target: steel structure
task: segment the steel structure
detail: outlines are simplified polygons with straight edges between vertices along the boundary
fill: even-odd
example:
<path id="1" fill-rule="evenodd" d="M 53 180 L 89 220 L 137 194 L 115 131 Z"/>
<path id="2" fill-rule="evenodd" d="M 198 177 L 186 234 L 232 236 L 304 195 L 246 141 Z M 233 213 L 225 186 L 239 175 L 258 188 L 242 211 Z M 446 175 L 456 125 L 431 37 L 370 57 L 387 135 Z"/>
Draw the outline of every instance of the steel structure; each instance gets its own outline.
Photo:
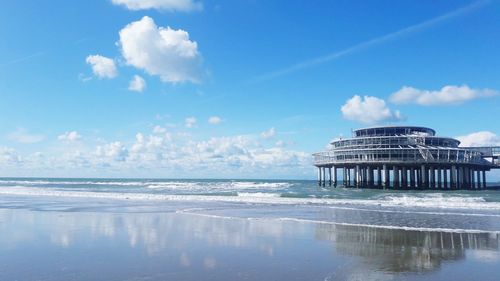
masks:
<path id="1" fill-rule="evenodd" d="M 335 140 L 330 143 L 330 150 L 313 154 L 314 158 L 314 164 L 318 169 L 318 181 L 319 185 L 337 186 L 337 170 L 341 169 L 344 187 L 364 187 L 406 189 L 481 189 L 486 187 L 486 172 L 500 167 L 500 147 L 460 147 L 460 141 L 452 138 L 436 136 L 436 132 L 430 128 L 414 126 L 388 126 L 365 128 L 354 130 L 352 138 Z"/>

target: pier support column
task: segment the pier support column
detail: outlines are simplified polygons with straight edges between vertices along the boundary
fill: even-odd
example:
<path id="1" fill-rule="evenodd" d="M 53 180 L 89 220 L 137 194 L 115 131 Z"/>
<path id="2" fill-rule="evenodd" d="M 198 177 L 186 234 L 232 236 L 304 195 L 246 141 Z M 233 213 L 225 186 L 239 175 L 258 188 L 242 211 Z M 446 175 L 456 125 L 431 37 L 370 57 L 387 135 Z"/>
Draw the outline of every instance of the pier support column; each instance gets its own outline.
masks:
<path id="1" fill-rule="evenodd" d="M 451 189 L 455 189 L 457 188 L 456 177 L 457 172 L 456 167 L 457 166 L 452 166 L 450 172 L 450 187 Z"/>
<path id="2" fill-rule="evenodd" d="M 370 176 L 368 174 L 368 167 L 364 167 L 366 168 L 363 168 L 363 187 L 368 187 L 370 180 Z"/>
<path id="3" fill-rule="evenodd" d="M 481 172 L 482 171 L 478 170 L 476 172 L 477 176 L 476 174 L 477 178 L 477 184 L 476 188 L 479 189 L 481 189 Z"/>
<path id="4" fill-rule="evenodd" d="M 431 166 L 429 170 L 430 176 L 430 188 L 434 189 L 436 188 L 435 181 L 435 171 L 434 167 Z"/>
<path id="5" fill-rule="evenodd" d="M 333 182 L 335 188 L 337 185 L 337 167 L 335 166 L 333 166 L 333 174 L 334 172 L 333 177 Z"/>
<path id="6" fill-rule="evenodd" d="M 371 166 L 368 166 L 367 169 L 367 186 L 369 187 L 373 187 L 373 170 Z"/>
<path id="7" fill-rule="evenodd" d="M 407 173 L 407 169 L 406 167 L 402 167 L 402 171 L 401 184 L 402 188 L 406 189 L 407 187 L 408 189 Z"/>
<path id="8" fill-rule="evenodd" d="M 427 170 L 425 166 L 426 165 L 421 165 L 421 174 L 422 186 L 423 188 L 427 188 L 428 186 L 428 177 Z"/>
<path id="9" fill-rule="evenodd" d="M 415 171 L 414 167 L 411 167 L 410 170 L 410 186 L 411 188 L 415 188 Z"/>
<path id="10" fill-rule="evenodd" d="M 350 183 L 349 180 L 350 182 L 350 168 L 346 167 L 345 169 L 346 177 L 346 182 L 345 187 L 349 187 Z"/>
<path id="11" fill-rule="evenodd" d="M 475 184 L 474 173 L 474 169 L 473 167 L 469 167 L 469 183 L 470 189 L 475 189 Z"/>
<path id="12" fill-rule="evenodd" d="M 457 169 L 457 188 L 460 189 L 462 188 L 463 184 L 463 174 L 462 167 L 458 166 Z"/>
<path id="13" fill-rule="evenodd" d="M 466 189 L 470 189 L 470 172 L 469 167 L 464 167 L 464 188 Z"/>
<path id="14" fill-rule="evenodd" d="M 322 169 L 322 186 L 324 187 L 326 184 L 326 169 L 324 166 Z"/>
<path id="15" fill-rule="evenodd" d="M 383 183 L 383 187 L 384 189 L 388 188 L 389 178 L 389 173 L 388 168 L 386 164 L 384 164 L 383 167 L 384 176 Z"/>
<path id="16" fill-rule="evenodd" d="M 437 171 L 437 187 L 440 189 L 442 189 L 442 170 L 439 166 L 436 171 Z"/>
<path id="17" fill-rule="evenodd" d="M 360 183 L 360 177 L 361 179 L 360 172 L 360 166 L 358 165 L 356 165 L 354 174 L 355 186 L 358 187 L 359 187 Z"/>
<path id="18" fill-rule="evenodd" d="M 321 186 L 321 167 L 318 167 L 318 185 Z"/>
<path id="19" fill-rule="evenodd" d="M 463 167 L 461 166 L 459 166 L 457 170 L 457 187 L 458 189 L 462 189 L 464 184 L 463 180 L 463 176 L 464 172 L 463 171 Z"/>
<path id="20" fill-rule="evenodd" d="M 446 189 L 448 188 L 447 184 L 448 178 L 448 169 L 445 167 L 443 170 L 443 188 Z"/>
<path id="21" fill-rule="evenodd" d="M 366 187 L 367 181 L 367 169 L 366 167 L 362 167 L 361 170 L 361 187 Z"/>
<path id="22" fill-rule="evenodd" d="M 397 166 L 393 166 L 393 187 L 394 189 L 398 189 L 399 187 L 399 170 Z"/>
<path id="23" fill-rule="evenodd" d="M 469 184 L 468 169 L 469 168 L 465 167 L 463 169 L 463 187 L 464 189 L 468 189 L 469 188 Z"/>
<path id="24" fill-rule="evenodd" d="M 331 188 L 332 184 L 332 168 L 330 167 L 328 168 L 329 172 L 329 185 Z"/>
<path id="25" fill-rule="evenodd" d="M 470 185 L 471 189 L 475 189 L 476 188 L 475 179 L 475 169 L 473 168 L 472 167 L 470 171 L 471 179 Z"/>
<path id="26" fill-rule="evenodd" d="M 463 185 L 463 168 L 459 166 L 457 168 L 457 185 L 458 189 L 461 189 Z"/>
<path id="27" fill-rule="evenodd" d="M 377 166 L 377 187 L 380 188 L 382 187 L 382 170 L 380 166 Z"/>
<path id="28" fill-rule="evenodd" d="M 468 189 L 472 189 L 472 175 L 471 177 L 472 171 L 471 173 L 472 169 L 473 168 L 467 167 L 467 187 Z"/>
<path id="29" fill-rule="evenodd" d="M 462 179 L 462 189 L 467 189 L 467 169 L 466 167 L 462 167 L 461 170 L 462 176 L 461 181 Z"/>
<path id="30" fill-rule="evenodd" d="M 345 188 L 346 184 L 346 180 L 347 178 L 346 168 L 344 167 L 340 168 L 342 169 L 342 177 L 343 185 Z"/>
<path id="31" fill-rule="evenodd" d="M 422 178 L 421 169 L 419 168 L 416 169 L 417 185 L 419 189 L 422 189 Z"/>
<path id="32" fill-rule="evenodd" d="M 486 188 L 486 171 L 484 170 L 482 170 L 482 186 L 483 184 L 482 188 Z"/>
<path id="33" fill-rule="evenodd" d="M 351 174 L 352 176 L 351 171 L 351 170 L 349 167 L 347 170 L 347 179 L 348 179 L 347 183 L 347 187 L 351 186 Z"/>
<path id="34" fill-rule="evenodd" d="M 474 189 L 475 188 L 474 177 L 474 168 L 472 167 L 467 168 L 469 169 L 468 175 L 469 177 L 469 187 L 470 189 Z"/>

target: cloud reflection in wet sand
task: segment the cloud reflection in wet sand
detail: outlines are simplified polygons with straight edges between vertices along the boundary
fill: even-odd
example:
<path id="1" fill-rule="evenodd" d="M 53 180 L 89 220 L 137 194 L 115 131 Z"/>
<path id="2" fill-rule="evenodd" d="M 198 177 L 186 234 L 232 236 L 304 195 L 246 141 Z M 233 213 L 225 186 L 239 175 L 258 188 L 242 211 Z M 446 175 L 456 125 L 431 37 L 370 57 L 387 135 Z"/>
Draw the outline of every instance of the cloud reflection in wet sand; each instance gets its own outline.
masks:
<path id="1" fill-rule="evenodd" d="M 426 273 L 440 271 L 445 265 L 458 266 L 458 261 L 480 262 L 494 269 L 499 263 L 499 234 L 487 233 L 451 233 L 395 230 L 367 227 L 326 224 L 317 224 L 267 219 L 252 220 L 246 219 L 227 219 L 176 213 L 127 213 L 35 211 L 10 209 L 0 209 L 0 248 L 11 257 L 1 259 L 0 278 L 9 278 L 16 274 L 15 262 L 37 263 L 36 257 L 44 253 L 37 253 L 32 256 L 25 252 L 26 245 L 32 245 L 34 250 L 43 248 L 45 252 L 68 253 L 78 262 L 88 263 L 89 267 L 106 264 L 117 270 L 122 267 L 128 276 L 140 273 L 149 276 L 150 280 L 162 280 L 169 277 L 178 280 L 194 280 L 210 271 L 212 280 L 227 280 L 244 277 L 250 280 L 284 279 L 286 274 L 292 277 L 309 276 L 313 280 L 322 275 L 321 280 L 389 279 L 405 274 L 420 274 L 423 280 Z M 44 268 L 48 272 L 55 272 L 62 266 L 73 270 L 72 274 L 79 275 L 87 266 L 75 267 L 71 262 L 60 261 L 52 268 Z M 95 261 L 85 261 L 78 259 L 89 254 L 95 256 Z M 110 273 L 109 280 L 120 280 L 122 274 Z M 64 275 L 58 279 L 48 278 L 39 280 L 64 280 Z M 102 251 L 106 252 L 106 258 L 101 257 Z M 266 266 L 277 268 L 274 272 Z M 143 272 L 143 268 L 149 268 L 149 272 Z"/>

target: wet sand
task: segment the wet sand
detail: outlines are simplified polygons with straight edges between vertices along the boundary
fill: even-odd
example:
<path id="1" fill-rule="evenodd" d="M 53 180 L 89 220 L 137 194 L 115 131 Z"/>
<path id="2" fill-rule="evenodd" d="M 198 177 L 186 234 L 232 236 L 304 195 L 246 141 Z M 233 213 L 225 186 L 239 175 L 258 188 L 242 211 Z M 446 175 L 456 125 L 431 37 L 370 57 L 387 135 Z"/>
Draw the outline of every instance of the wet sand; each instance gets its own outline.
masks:
<path id="1" fill-rule="evenodd" d="M 117 205 L 101 202 L 82 209 L 73 207 L 75 202 L 54 202 L 49 198 L 41 198 L 29 203 L 26 198 L 23 203 L 0 206 L 0 280 L 236 280 L 472 280 L 500 280 L 500 270 L 499 234 L 493 232 L 467 233 L 416 231 L 293 221 L 284 221 L 271 218 L 251 219 L 176 212 L 183 203 L 167 202 L 160 208 L 150 208 L 161 203 Z"/>

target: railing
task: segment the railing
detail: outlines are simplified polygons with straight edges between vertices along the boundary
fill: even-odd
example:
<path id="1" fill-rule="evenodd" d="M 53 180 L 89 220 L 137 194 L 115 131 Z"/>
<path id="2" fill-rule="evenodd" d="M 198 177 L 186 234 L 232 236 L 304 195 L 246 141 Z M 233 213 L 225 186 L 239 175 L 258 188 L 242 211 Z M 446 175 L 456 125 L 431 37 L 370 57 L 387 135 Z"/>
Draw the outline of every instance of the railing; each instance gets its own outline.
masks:
<path id="1" fill-rule="evenodd" d="M 331 150 L 313 154 L 314 158 L 314 164 L 318 166 L 325 165 L 345 164 L 356 163 L 443 163 L 460 163 L 484 165 L 500 165 L 498 158 L 493 158 L 492 162 L 485 160 L 480 152 L 475 150 L 461 149 L 435 149 L 423 148 L 377 149 L 372 149 L 346 150 Z M 422 149 L 425 151 L 420 151 Z"/>
<path id="2" fill-rule="evenodd" d="M 395 136 L 373 137 L 363 137 L 344 139 L 336 140 L 331 142 L 332 146 L 338 149 L 354 149 L 358 147 L 362 147 L 374 145 L 389 146 L 395 146 L 399 145 L 404 146 L 412 145 L 433 146 L 438 147 L 457 148 L 459 143 L 457 140 L 450 138 L 430 136 L 408 136 L 405 135 L 401 136 Z"/>
<path id="3" fill-rule="evenodd" d="M 494 146 L 490 147 L 461 147 L 461 148 L 480 152 L 483 156 L 484 157 L 494 157 L 492 156 L 500 157 L 500 146 Z"/>

